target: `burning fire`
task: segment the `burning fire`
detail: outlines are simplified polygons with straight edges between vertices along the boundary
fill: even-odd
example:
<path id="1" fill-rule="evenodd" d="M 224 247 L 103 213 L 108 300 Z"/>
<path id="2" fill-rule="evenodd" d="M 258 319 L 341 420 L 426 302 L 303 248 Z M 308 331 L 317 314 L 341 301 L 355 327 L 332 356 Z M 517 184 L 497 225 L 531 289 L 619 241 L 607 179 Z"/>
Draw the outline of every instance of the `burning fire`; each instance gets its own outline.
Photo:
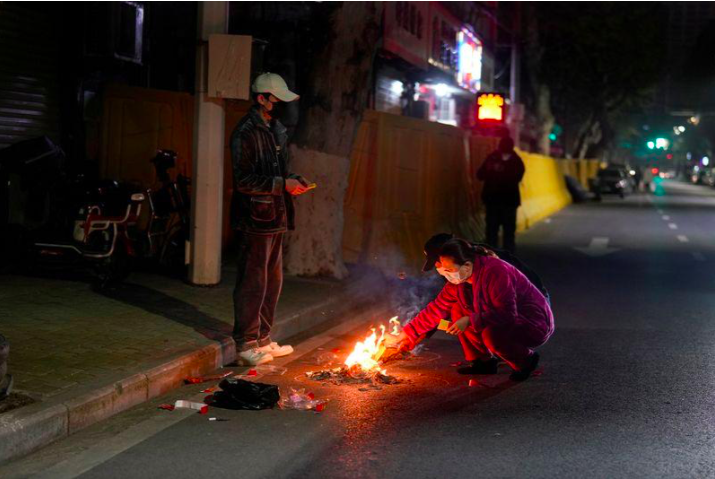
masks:
<path id="1" fill-rule="evenodd" d="M 371 333 L 362 341 L 358 341 L 345 361 L 344 366 L 315 372 L 309 371 L 305 373 L 308 378 L 318 381 L 329 382 L 337 385 L 346 384 L 366 384 L 375 389 L 381 389 L 381 385 L 388 384 L 397 384 L 404 382 L 398 378 L 388 375 L 386 370 L 380 368 L 380 362 L 387 348 L 386 339 L 390 345 L 395 343 L 391 340 L 398 336 L 402 327 L 396 316 L 389 321 L 392 328 L 390 332 L 386 334 L 387 328 L 384 324 L 379 326 L 380 331 L 379 336 L 376 328 L 371 328 Z M 391 360 L 389 352 L 386 360 Z"/>
<path id="2" fill-rule="evenodd" d="M 392 328 L 391 335 L 398 336 L 402 330 L 402 327 L 400 321 L 399 322 L 397 315 L 389 320 L 389 322 Z"/>
<path id="3" fill-rule="evenodd" d="M 347 358 L 344 364 L 351 369 L 358 369 L 365 372 L 379 371 L 383 374 L 387 374 L 385 370 L 380 370 L 379 365 L 379 361 L 386 349 L 385 342 L 385 337 L 386 329 L 385 325 L 379 325 L 380 331 L 379 337 L 375 328 L 371 329 L 372 333 L 363 341 L 358 341 L 353 350 Z M 398 317 L 392 317 L 389 322 L 392 328 L 391 335 L 398 335 L 401 327 Z"/>

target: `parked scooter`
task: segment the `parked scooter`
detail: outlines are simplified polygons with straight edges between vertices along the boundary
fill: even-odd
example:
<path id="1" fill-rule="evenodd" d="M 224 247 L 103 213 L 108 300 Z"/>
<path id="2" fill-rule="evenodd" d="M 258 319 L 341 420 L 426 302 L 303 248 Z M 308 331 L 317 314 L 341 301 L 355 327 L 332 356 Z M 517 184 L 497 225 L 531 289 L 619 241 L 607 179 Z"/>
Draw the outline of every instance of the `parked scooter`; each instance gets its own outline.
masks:
<path id="1" fill-rule="evenodd" d="M 0 151 L 0 176 L 3 189 L 0 195 L 5 208 L 1 209 L 0 224 L 5 231 L 13 231 L 14 235 L 8 242 L 14 252 L 15 266 L 24 269 L 35 266 L 47 267 L 56 266 L 63 269 L 74 266 L 91 268 L 96 275 L 97 286 L 102 287 L 124 279 L 130 272 L 131 261 L 135 254 L 133 239 L 145 194 L 135 187 L 112 180 L 90 180 L 80 175 L 68 179 L 63 173 L 64 153 L 47 138 L 43 137 L 18 143 Z"/>
<path id="2" fill-rule="evenodd" d="M 142 256 L 154 259 L 163 270 L 173 275 L 182 277 L 186 276 L 188 242 L 190 237 L 190 195 L 189 191 L 190 179 L 180 174 L 173 176 L 168 171 L 176 166 L 177 153 L 171 150 L 158 150 L 157 155 L 151 160 L 156 172 L 156 176 L 160 186 L 155 189 L 148 189 L 146 193 L 149 212 L 149 218 L 145 233 L 145 240 L 142 249 Z"/>

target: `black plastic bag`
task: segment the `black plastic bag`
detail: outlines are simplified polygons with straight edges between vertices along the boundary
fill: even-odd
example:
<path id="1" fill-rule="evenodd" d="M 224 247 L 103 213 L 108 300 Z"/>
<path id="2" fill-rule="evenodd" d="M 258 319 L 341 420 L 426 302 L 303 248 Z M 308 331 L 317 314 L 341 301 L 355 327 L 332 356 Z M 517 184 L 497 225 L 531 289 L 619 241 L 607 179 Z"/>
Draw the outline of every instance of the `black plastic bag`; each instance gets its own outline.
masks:
<path id="1" fill-rule="evenodd" d="M 278 386 L 274 385 L 252 382 L 240 379 L 228 378 L 220 381 L 219 386 L 222 390 L 214 393 L 213 398 L 212 406 L 228 409 L 239 410 L 254 410 L 269 409 L 275 407 L 280 399 Z"/>

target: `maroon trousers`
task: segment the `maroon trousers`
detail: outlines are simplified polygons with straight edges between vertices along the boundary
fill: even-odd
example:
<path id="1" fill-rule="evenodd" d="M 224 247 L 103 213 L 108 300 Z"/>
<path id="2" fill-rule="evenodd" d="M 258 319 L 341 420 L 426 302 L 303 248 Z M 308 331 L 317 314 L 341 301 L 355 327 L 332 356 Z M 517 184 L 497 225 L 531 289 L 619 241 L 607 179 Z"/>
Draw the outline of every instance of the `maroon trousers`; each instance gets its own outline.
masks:
<path id="1" fill-rule="evenodd" d="M 527 323 L 504 326 L 490 326 L 478 333 L 470 323 L 465 331 L 458 336 L 464 352 L 465 359 L 469 361 L 489 359 L 493 355 L 498 356 L 506 362 L 515 370 L 521 370 L 529 366 L 528 358 L 533 354 L 533 349 L 545 343 L 548 338 L 540 331 Z M 452 312 L 452 322 L 468 315 L 457 305 Z"/>

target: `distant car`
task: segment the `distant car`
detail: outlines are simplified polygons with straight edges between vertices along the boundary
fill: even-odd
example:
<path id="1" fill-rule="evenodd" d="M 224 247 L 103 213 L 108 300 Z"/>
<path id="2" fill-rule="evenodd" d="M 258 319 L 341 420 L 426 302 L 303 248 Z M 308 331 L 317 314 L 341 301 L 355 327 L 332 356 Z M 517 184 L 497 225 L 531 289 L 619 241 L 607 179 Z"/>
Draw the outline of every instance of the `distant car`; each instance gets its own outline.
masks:
<path id="1" fill-rule="evenodd" d="M 634 191 L 634 183 L 626 169 L 619 167 L 609 167 L 598 171 L 597 175 L 591 183 L 591 190 L 598 198 L 603 194 L 617 194 L 622 198 Z"/>
<path id="2" fill-rule="evenodd" d="M 690 176 L 690 181 L 694 184 L 698 184 L 710 186 L 715 186 L 715 171 L 711 168 L 694 166 L 692 173 Z"/>

